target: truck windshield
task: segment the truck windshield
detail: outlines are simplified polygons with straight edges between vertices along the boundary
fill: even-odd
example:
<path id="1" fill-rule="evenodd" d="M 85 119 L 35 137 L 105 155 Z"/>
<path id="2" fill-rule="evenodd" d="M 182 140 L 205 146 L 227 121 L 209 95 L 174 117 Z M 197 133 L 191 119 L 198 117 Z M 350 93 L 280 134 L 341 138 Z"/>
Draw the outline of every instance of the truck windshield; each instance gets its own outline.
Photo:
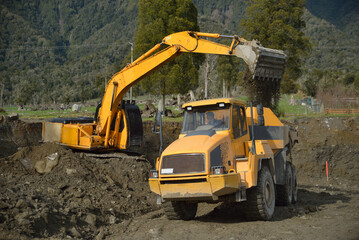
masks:
<path id="1" fill-rule="evenodd" d="M 187 134 L 190 132 L 195 131 L 208 130 L 212 129 L 218 131 L 225 130 L 229 130 L 230 120 L 230 106 L 221 107 L 221 108 L 216 105 L 200 107 L 195 107 L 190 111 L 185 111 L 183 124 L 182 131 L 183 134 Z"/>

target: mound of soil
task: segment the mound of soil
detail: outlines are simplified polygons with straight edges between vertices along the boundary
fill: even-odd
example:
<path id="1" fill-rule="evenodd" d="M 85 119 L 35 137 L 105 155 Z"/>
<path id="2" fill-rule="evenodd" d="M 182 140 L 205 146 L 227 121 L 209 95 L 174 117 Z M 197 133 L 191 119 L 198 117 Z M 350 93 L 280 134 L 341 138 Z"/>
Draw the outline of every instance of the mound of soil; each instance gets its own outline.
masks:
<path id="1" fill-rule="evenodd" d="M 38 145 L 41 139 L 42 123 L 26 123 L 22 121 L 18 120 L 12 120 L 8 117 L 0 116 L 0 158 L 8 156 L 17 152 L 19 147 L 24 147 L 29 146 Z"/>
<path id="2" fill-rule="evenodd" d="M 55 144 L 46 143 L 39 146 L 23 148 L 15 154 L 9 157 L 0 159 L 0 185 L 0 238 L 15 239 L 21 237 L 55 237 L 64 238 L 68 235 L 73 237 L 86 238 L 92 239 L 99 235 L 107 235 L 105 226 L 118 223 L 126 219 L 143 214 L 158 208 L 155 202 L 155 196 L 150 192 L 147 182 L 147 177 L 151 166 L 144 158 L 131 157 L 100 159 L 87 156 L 83 153 L 77 153 Z M 34 167 L 38 162 L 55 153 L 59 162 L 49 173 L 39 174 Z"/>
<path id="3" fill-rule="evenodd" d="M 337 118 L 316 118 L 299 120 L 294 122 L 298 128 L 299 136 L 299 143 L 293 149 L 293 163 L 297 166 L 300 183 L 304 184 L 313 182 L 313 178 L 318 178 L 326 182 L 326 162 L 328 162 L 329 170 L 329 177 L 330 183 L 337 184 L 344 182 L 348 184 L 359 181 L 359 118 Z"/>
<path id="4" fill-rule="evenodd" d="M 143 225 L 153 225 L 147 222 L 156 219 L 166 227 L 168 223 L 156 204 L 156 196 L 148 189 L 148 173 L 158 155 L 159 147 L 159 136 L 152 133 L 152 122 L 144 122 L 144 145 L 138 150 L 146 156 L 119 154 L 114 157 L 110 154 L 106 157 L 77 152 L 62 147 L 56 144 L 47 143 L 35 146 L 41 138 L 41 124 L 34 124 L 17 121 L 1 120 L 0 125 L 0 153 L 7 157 L 0 158 L 0 239 L 11 239 L 44 238 L 49 237 L 62 239 L 68 238 L 102 239 L 106 237 L 114 237 L 118 228 L 124 229 L 117 233 L 121 238 L 131 229 L 132 233 L 149 234 L 140 230 Z M 319 210 L 311 206 L 322 206 L 338 201 L 350 201 L 344 197 L 345 189 L 358 188 L 359 154 L 359 118 L 316 118 L 295 120 L 289 123 L 297 128 L 299 133 L 299 143 L 293 148 L 293 162 L 297 167 L 300 190 L 299 207 L 291 209 L 292 213 L 288 215 L 288 208 L 279 209 L 276 219 L 281 220 L 282 216 L 295 216 L 301 211 L 310 213 Z M 178 137 L 182 124 L 177 122 L 170 123 L 164 122 L 163 149 Z M 325 195 L 307 191 L 317 185 L 320 193 L 325 185 Z M 329 185 L 326 181 L 325 169 L 326 160 L 329 164 Z M 47 167 L 50 162 L 52 167 L 46 171 L 39 171 L 39 166 Z M 339 189 L 341 195 L 331 196 L 333 189 Z M 217 221 L 218 215 L 215 210 L 211 215 Z M 145 212 L 148 217 L 136 222 Z M 205 216 L 198 220 L 207 221 Z M 318 199 L 322 199 L 322 204 L 318 203 Z M 125 235 L 129 238 L 136 235 Z"/>

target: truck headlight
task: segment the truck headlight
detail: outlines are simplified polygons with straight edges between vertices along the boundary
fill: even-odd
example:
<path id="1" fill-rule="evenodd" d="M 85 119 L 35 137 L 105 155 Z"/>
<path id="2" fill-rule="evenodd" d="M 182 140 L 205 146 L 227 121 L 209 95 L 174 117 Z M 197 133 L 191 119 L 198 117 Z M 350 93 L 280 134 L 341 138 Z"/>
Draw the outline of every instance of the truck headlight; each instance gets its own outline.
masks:
<path id="1" fill-rule="evenodd" d="M 156 170 L 150 170 L 150 178 L 158 178 L 158 171 Z"/>
<path id="2" fill-rule="evenodd" d="M 215 167 L 211 167 L 211 173 L 215 175 L 224 174 L 226 173 L 226 170 L 224 166 L 213 166 Z"/>

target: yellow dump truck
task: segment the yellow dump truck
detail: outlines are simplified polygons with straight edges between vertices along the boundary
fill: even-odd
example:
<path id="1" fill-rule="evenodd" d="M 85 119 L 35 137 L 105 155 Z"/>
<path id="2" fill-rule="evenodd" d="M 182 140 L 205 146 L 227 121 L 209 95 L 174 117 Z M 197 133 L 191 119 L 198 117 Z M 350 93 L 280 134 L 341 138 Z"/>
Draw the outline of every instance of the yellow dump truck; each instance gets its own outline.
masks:
<path id="1" fill-rule="evenodd" d="M 193 102 L 182 105 L 185 112 L 181 134 L 178 139 L 168 146 L 157 160 L 155 169 L 150 172 L 149 184 L 152 191 L 158 195 L 157 202 L 163 205 L 165 213 L 169 219 L 178 219 L 189 220 L 195 218 L 198 202 L 205 202 L 213 203 L 224 201 L 242 202 L 244 214 L 250 219 L 259 220 L 268 220 L 272 218 L 276 205 L 283 205 L 295 203 L 297 199 L 297 189 L 296 170 L 289 157 L 292 147 L 299 140 L 296 130 L 281 123 L 269 108 L 264 108 L 260 105 L 253 107 L 246 107 L 245 102 L 232 98 L 220 98 Z"/>

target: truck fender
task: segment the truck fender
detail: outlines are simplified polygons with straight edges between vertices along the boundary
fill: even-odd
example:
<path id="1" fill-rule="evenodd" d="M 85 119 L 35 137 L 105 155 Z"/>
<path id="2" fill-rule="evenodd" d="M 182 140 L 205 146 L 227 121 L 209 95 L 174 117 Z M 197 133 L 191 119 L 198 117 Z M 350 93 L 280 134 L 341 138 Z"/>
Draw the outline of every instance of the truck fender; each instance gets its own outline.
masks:
<path id="1" fill-rule="evenodd" d="M 259 159 L 258 166 L 258 174 L 260 170 L 261 170 L 262 166 L 267 166 L 270 171 L 271 174 L 273 178 L 274 183 L 276 184 L 276 180 L 275 171 L 274 167 L 273 160 L 272 158 L 269 158 L 265 159 Z"/>

